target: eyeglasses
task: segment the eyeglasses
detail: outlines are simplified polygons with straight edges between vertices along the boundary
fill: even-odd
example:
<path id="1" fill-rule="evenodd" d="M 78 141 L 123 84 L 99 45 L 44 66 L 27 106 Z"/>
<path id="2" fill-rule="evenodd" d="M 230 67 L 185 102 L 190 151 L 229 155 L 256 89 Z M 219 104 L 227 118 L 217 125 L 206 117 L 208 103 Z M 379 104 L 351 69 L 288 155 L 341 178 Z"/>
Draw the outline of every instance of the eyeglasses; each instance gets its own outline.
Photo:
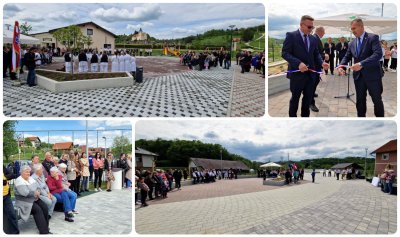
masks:
<path id="1" fill-rule="evenodd" d="M 304 25 L 309 29 L 311 29 L 309 30 L 316 28 L 313 26 L 309 26 L 303 23 L 303 25 Z"/>

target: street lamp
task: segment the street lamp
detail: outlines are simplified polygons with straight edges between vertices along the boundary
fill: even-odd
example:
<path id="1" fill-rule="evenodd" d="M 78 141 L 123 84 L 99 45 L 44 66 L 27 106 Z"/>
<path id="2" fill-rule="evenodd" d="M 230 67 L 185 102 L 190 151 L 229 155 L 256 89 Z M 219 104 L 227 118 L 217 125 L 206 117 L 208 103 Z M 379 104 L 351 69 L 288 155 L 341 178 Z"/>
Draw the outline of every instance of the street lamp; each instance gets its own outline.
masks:
<path id="1" fill-rule="evenodd" d="M 233 41 L 232 43 L 233 39 L 233 28 L 236 26 L 234 25 L 229 25 L 229 28 L 231 28 L 231 32 L 230 47 L 230 54 L 232 58 L 232 45 Z"/>
<path id="2" fill-rule="evenodd" d="M 222 148 L 220 151 L 220 162 L 221 170 L 220 171 L 222 176 Z"/>
<path id="3" fill-rule="evenodd" d="M 107 149 L 106 151 L 107 147 L 107 143 L 106 142 L 107 138 L 106 137 L 102 137 L 105 141 L 105 152 L 104 157 L 106 157 L 107 153 Z"/>
<path id="4" fill-rule="evenodd" d="M 365 179 L 367 179 L 367 167 L 366 162 L 367 156 L 368 148 L 365 148 L 365 153 L 366 151 L 365 156 L 365 166 L 364 164 L 365 172 Z"/>

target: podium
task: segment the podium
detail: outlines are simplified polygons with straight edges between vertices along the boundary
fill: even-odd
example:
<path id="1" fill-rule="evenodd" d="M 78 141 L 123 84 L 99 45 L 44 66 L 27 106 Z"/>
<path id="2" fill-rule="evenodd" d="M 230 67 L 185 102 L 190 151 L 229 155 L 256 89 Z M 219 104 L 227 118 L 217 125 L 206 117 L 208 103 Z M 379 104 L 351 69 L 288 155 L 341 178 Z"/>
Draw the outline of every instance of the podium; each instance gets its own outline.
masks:
<path id="1" fill-rule="evenodd" d="M 112 190 L 121 190 L 122 188 L 123 176 L 122 178 L 123 170 L 120 168 L 113 168 L 112 170 L 115 180 L 112 182 L 111 187 Z"/>

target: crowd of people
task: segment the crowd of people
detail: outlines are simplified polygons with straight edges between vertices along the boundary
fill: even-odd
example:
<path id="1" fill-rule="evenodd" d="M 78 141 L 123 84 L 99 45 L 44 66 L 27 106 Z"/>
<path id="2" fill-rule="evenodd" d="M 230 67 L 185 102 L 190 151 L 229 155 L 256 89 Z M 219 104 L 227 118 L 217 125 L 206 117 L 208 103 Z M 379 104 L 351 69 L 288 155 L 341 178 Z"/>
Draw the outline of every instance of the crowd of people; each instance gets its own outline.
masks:
<path id="1" fill-rule="evenodd" d="M 118 159 L 114 159 L 113 154 L 108 152 L 107 157 L 102 156 L 99 152 L 87 156 L 85 152 L 80 153 L 72 151 L 69 153 L 63 154 L 60 159 L 49 152 L 46 152 L 42 163 L 38 155 L 33 155 L 29 165 L 22 165 L 17 172 L 12 166 L 7 167 L 3 165 L 3 208 L 4 230 L 6 234 L 19 234 L 18 221 L 15 210 L 19 213 L 19 217 L 26 222 L 32 214 L 40 234 L 51 234 L 49 227 L 49 221 L 52 216 L 57 202 L 61 203 L 63 209 L 65 221 L 70 222 L 74 222 L 74 216 L 80 213 L 75 209 L 77 198 L 81 193 L 89 191 L 89 181 L 93 180 L 94 192 L 102 191 L 103 171 L 107 185 L 107 191 L 111 192 L 111 184 L 115 179 L 113 175 L 113 168 L 122 168 L 124 181 L 122 186 L 126 188 L 130 188 L 132 184 L 132 176 L 131 172 L 132 166 L 131 156 L 122 153 Z M 14 180 L 15 208 L 11 199 L 11 191 L 8 180 Z"/>
<path id="2" fill-rule="evenodd" d="M 213 67 L 217 67 L 218 66 L 225 69 L 229 69 L 231 65 L 231 55 L 229 51 L 219 50 L 221 51 L 210 51 L 207 49 L 202 52 L 188 51 L 180 55 L 180 64 L 187 66 L 191 70 L 198 70 L 200 71 L 205 70 L 209 70 Z"/>
<path id="3" fill-rule="evenodd" d="M 255 73 L 260 74 L 262 78 L 265 78 L 265 51 L 258 53 L 252 54 L 252 52 L 248 51 L 244 50 L 246 51 L 238 52 L 236 54 L 236 64 L 241 66 L 241 73 L 250 72 L 252 66 L 253 68 L 253 72 L 257 72 Z"/>
<path id="4" fill-rule="evenodd" d="M 166 171 L 158 169 L 153 172 L 136 170 L 135 175 L 135 203 L 144 207 L 148 206 L 146 200 L 153 200 L 156 198 L 168 198 L 167 193 L 175 189 L 181 190 L 181 181 L 189 179 L 189 172 L 185 169 L 170 169 Z M 237 179 L 240 172 L 240 169 L 229 169 L 218 170 L 214 169 L 205 169 L 203 170 L 193 169 L 190 177 L 193 185 L 204 183 L 214 183 L 218 179 Z"/>

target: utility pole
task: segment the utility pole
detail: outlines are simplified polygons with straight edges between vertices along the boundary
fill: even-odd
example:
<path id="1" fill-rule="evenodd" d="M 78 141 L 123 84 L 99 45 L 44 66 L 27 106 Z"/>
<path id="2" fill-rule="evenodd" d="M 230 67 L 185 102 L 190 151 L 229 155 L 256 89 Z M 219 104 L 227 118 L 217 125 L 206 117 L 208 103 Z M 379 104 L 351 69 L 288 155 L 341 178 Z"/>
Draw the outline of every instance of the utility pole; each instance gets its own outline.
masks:
<path id="1" fill-rule="evenodd" d="M 365 165 L 364 166 L 365 170 L 364 175 L 365 173 L 365 180 L 367 177 L 367 166 L 366 161 L 368 150 L 368 148 L 365 148 Z"/>

